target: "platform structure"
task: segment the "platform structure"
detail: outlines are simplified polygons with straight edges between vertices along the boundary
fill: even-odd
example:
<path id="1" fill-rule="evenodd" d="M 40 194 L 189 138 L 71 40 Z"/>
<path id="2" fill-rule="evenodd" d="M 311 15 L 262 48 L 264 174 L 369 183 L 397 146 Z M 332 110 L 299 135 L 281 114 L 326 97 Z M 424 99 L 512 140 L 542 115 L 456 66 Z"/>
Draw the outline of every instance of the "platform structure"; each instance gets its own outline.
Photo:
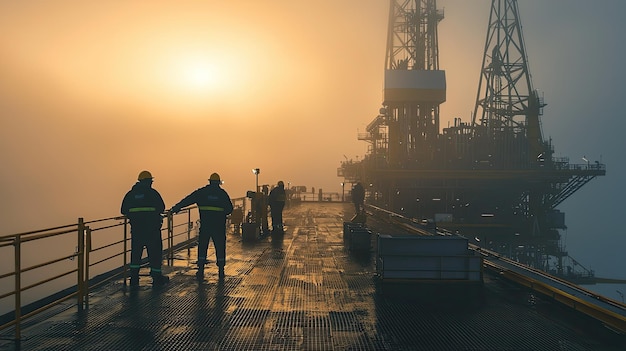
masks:
<path id="1" fill-rule="evenodd" d="M 152 288 L 149 277 L 142 277 L 138 291 L 127 291 L 121 279 L 90 291 L 88 308 L 79 313 L 72 302 L 32 318 L 22 328 L 23 339 L 18 343 L 10 339 L 11 331 L 0 342 L 0 350 L 322 350 L 622 350 L 624 338 L 561 304 L 543 298 L 520 286 L 485 273 L 483 293 L 469 297 L 455 289 L 433 296 L 424 296 L 414 284 L 398 287 L 400 294 L 383 294 L 379 291 L 376 270 L 376 235 L 372 235 L 372 245 L 368 254 L 355 255 L 344 246 L 343 223 L 352 217 L 351 203 L 302 203 L 285 212 L 286 231 L 282 237 L 270 237 L 254 242 L 243 242 L 240 234 L 228 233 L 226 277 L 220 281 L 215 265 L 209 263 L 205 271 L 207 278 L 199 283 L 195 277 L 196 249 L 177 252 L 173 264 L 163 268 L 172 281 L 163 288 Z M 379 232 L 386 225 L 373 223 L 370 227 Z M 211 244 L 208 256 L 213 260 L 214 251 Z"/>

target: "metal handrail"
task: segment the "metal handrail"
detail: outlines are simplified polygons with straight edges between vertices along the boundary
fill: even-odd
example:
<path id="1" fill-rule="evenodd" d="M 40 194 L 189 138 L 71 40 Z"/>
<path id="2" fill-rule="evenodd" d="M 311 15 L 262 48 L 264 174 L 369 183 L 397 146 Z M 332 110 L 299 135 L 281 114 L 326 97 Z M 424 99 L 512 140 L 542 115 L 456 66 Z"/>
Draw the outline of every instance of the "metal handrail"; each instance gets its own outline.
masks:
<path id="1" fill-rule="evenodd" d="M 93 278 L 90 274 L 91 268 L 102 267 L 103 263 L 123 255 L 123 262 L 116 268 L 101 273 L 109 277 L 93 284 L 98 285 L 111 278 L 123 274 L 125 284 L 130 249 L 128 242 L 130 241 L 129 222 L 124 216 L 118 216 L 86 221 L 79 217 L 77 223 L 21 233 L 0 236 L 0 248 L 14 246 L 14 263 L 12 271 L 7 272 L 0 275 L 0 281 L 14 277 L 14 286 L 12 290 L 0 295 L 0 300 L 14 296 L 14 319 L 0 325 L 0 330 L 4 330 L 10 327 L 14 327 L 14 335 L 15 341 L 21 339 L 21 326 L 24 320 L 56 306 L 72 298 L 77 298 L 77 309 L 82 310 L 88 302 L 89 285 Z M 58 256 L 23 268 L 22 257 L 25 257 L 22 245 L 28 242 L 37 243 L 44 239 L 66 235 L 76 233 L 75 245 L 77 249 L 75 253 Z M 72 275 L 76 275 L 76 286 L 56 299 L 41 306 L 35 306 L 32 311 L 22 314 L 22 309 L 27 306 L 33 306 L 37 301 L 22 306 L 22 296 L 25 291 Z M 191 241 L 191 234 L 195 218 L 191 214 L 193 207 L 188 207 L 176 215 L 168 215 L 167 227 L 165 227 L 167 244 L 164 248 L 164 252 L 170 252 L 173 248 L 175 242 L 174 238 L 187 234 L 187 241 Z M 51 274 L 47 272 L 45 276 L 26 286 L 22 285 L 22 280 L 24 272 L 34 272 L 68 260 L 77 260 L 74 268 Z M 93 238 L 100 238 L 97 232 L 102 232 L 119 228 L 122 235 L 122 239 L 110 241 L 106 236 L 107 243 L 92 247 Z M 183 222 L 175 227 L 184 227 L 184 231 L 180 233 L 169 232 L 168 228 L 174 228 L 173 223 L 174 216 L 184 218 Z M 120 250 L 104 257 L 97 256 L 110 250 L 115 250 L 118 245 L 123 245 Z M 121 267 L 123 272 L 114 273 Z M 112 221 L 123 221 L 116 223 L 106 223 Z"/>
<path id="2" fill-rule="evenodd" d="M 74 297 L 77 299 L 77 307 L 80 311 L 88 304 L 89 288 L 95 286 L 122 275 L 126 287 L 130 248 L 129 222 L 125 216 L 116 216 L 86 221 L 79 217 L 76 223 L 14 234 L 0 236 L 0 249 L 14 246 L 14 263 L 13 270 L 0 275 L 0 281 L 14 277 L 14 286 L 13 290 L 0 295 L 0 300 L 14 296 L 14 319 L 6 322 L 0 326 L 1 331 L 13 326 L 15 340 L 21 340 L 21 325 L 24 320 L 60 304 Z M 165 231 L 164 246 L 164 252 L 169 262 L 173 262 L 173 250 L 176 245 L 182 245 L 189 250 L 193 243 L 192 232 L 198 217 L 197 211 L 192 211 L 198 206 L 189 206 L 176 214 L 166 213 L 165 226 L 161 228 L 161 232 Z M 63 255 L 44 262 L 37 263 L 22 269 L 22 243 L 33 242 L 76 232 L 75 246 L 77 251 L 69 255 Z M 22 315 L 22 293 L 27 290 L 51 282 L 72 274 L 76 274 L 76 286 L 65 288 L 67 292 L 53 301 L 41 306 L 35 306 L 32 310 Z M 76 260 L 76 267 L 56 274 L 46 276 L 26 286 L 22 286 L 22 274 L 29 271 L 33 271 L 62 262 L 68 260 Z M 101 280 L 95 281 L 95 277 L 91 277 L 90 269 L 121 256 L 123 258 L 120 266 L 104 272 L 100 276 L 107 276 Z M 122 239 L 110 241 L 113 236 L 106 237 L 107 242 L 98 246 L 92 246 L 93 238 L 101 238 L 96 233 L 119 228 L 122 233 Z M 246 197 L 231 199 L 235 206 L 246 208 Z M 104 257 L 95 257 L 102 252 L 109 250 L 115 250 L 118 245 L 123 246 L 120 250 Z M 174 217 L 185 218 L 181 223 L 174 224 Z M 187 236 L 177 244 L 175 239 Z M 37 301 L 26 305 L 33 306 Z"/>

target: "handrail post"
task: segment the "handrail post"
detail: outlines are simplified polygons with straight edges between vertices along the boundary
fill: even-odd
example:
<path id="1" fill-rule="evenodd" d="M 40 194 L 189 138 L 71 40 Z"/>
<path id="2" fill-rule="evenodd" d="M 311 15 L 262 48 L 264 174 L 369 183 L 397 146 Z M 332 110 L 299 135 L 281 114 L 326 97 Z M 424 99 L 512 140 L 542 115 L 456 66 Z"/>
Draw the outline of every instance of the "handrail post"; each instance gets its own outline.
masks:
<path id="1" fill-rule="evenodd" d="M 173 265 L 173 261 L 174 257 L 173 252 L 173 216 L 171 212 L 167 212 L 167 226 L 168 248 L 168 263 L 169 265 Z"/>
<path id="2" fill-rule="evenodd" d="M 15 251 L 14 257 L 15 259 L 15 340 L 17 341 L 21 339 L 21 235 L 16 235 L 14 243 Z"/>
<path id="3" fill-rule="evenodd" d="M 92 237 L 91 239 L 92 232 L 90 227 L 86 225 L 86 241 L 85 246 L 86 244 L 85 253 L 85 263 L 84 268 L 85 266 L 83 285 L 84 303 L 88 308 L 89 298 L 89 282 L 90 276 L 89 272 L 90 264 L 90 254 L 92 247 L 91 243 Z"/>
<path id="4" fill-rule="evenodd" d="M 124 219 L 123 241 L 123 284 L 125 288 L 127 286 L 128 260 L 128 227 L 128 220 L 125 216 Z"/>
<path id="5" fill-rule="evenodd" d="M 191 238 L 191 230 L 193 226 L 191 220 L 191 211 L 190 209 L 187 213 L 187 245 L 188 255 L 190 255 L 191 254 L 189 242 Z"/>
<path id="6" fill-rule="evenodd" d="M 83 308 L 83 302 L 84 294 L 83 296 L 84 274 L 84 245 L 85 239 L 84 235 L 85 231 L 84 219 L 79 217 L 78 221 L 77 240 L 78 245 L 77 256 L 78 256 L 77 263 L 77 285 L 78 291 L 77 295 L 78 301 L 78 308 L 81 312 Z"/>
<path id="7" fill-rule="evenodd" d="M 193 226 L 191 220 L 191 210 L 190 210 L 186 213 L 188 214 L 187 223 L 187 240 L 188 242 L 191 238 L 191 230 Z"/>

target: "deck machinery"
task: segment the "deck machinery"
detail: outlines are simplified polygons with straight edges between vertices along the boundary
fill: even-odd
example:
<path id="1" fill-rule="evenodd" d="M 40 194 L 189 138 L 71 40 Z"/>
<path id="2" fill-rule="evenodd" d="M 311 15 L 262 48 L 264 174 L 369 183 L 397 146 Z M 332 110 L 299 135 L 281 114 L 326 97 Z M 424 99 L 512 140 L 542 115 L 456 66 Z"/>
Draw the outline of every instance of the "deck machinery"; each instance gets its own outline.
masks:
<path id="1" fill-rule="evenodd" d="M 557 209 L 558 205 L 595 177 L 605 175 L 605 166 L 596 161 L 573 165 L 568 158 L 555 158 L 552 142 L 543 140 L 540 118 L 544 104 L 531 82 L 516 0 L 492 0 L 489 22 L 475 107 L 471 123 L 455 119 L 453 125 L 440 131 L 439 108 L 446 99 L 445 72 L 439 68 L 437 24 L 444 18 L 443 12 L 437 9 L 436 0 L 391 0 L 385 66 L 383 103 L 379 113 L 357 138 L 368 142 L 368 152 L 361 161 L 343 161 L 337 173 L 347 183 L 359 181 L 367 187 L 367 202 L 416 219 L 435 222 L 437 228 L 466 236 L 483 246 L 540 269 L 549 270 L 563 276 L 574 271 L 565 268 L 563 262 L 568 256 L 560 243 L 560 230 L 565 229 L 564 213 Z"/>

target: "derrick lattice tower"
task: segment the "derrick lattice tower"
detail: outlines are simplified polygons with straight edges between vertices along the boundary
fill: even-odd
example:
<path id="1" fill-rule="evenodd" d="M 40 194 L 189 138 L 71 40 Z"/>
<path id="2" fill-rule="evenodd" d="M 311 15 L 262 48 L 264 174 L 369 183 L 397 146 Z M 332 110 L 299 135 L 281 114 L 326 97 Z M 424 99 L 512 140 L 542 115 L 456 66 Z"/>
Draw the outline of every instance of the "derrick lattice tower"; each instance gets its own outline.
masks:
<path id="1" fill-rule="evenodd" d="M 437 9 L 435 0 L 390 0 L 389 20 L 384 75 L 383 107 L 358 139 L 369 142 L 368 153 L 358 163 L 347 159 L 337 172 L 347 183 L 361 182 L 367 185 L 366 203 L 387 209 L 424 223 L 435 223 L 438 230 L 478 239 L 489 248 L 545 270 L 548 256 L 557 257 L 560 263 L 567 254 L 560 245 L 560 230 L 566 228 L 564 214 L 556 207 L 594 178 L 605 175 L 605 166 L 595 161 L 572 165 L 567 157 L 554 157 L 553 144 L 543 139 L 540 120 L 545 105 L 532 85 L 517 0 L 492 0 L 475 107 L 470 124 L 454 117 L 454 124 L 440 130 L 440 105 L 447 100 L 445 72 L 439 68 L 438 25 L 443 18 L 443 12 Z"/>
<path id="2" fill-rule="evenodd" d="M 436 8 L 436 0 L 395 0 L 390 2 L 388 37 L 386 51 L 383 102 L 384 121 L 388 132 L 386 163 L 388 167 L 419 167 L 432 161 L 434 157 L 432 142 L 439 132 L 439 105 L 446 100 L 445 72 L 439 69 L 438 40 L 437 24 L 443 19 L 443 13 Z"/>
<path id="3" fill-rule="evenodd" d="M 495 163 L 502 167 L 526 167 L 530 163 L 544 162 L 551 159 L 550 149 L 548 145 L 544 145 L 539 119 L 542 109 L 545 105 L 540 99 L 532 84 L 521 26 L 518 6 L 516 0 L 505 0 L 501 1 L 492 1 L 478 90 L 472 122 L 475 134 L 488 138 L 492 144 L 489 153 L 490 162 Z M 511 151 L 518 151 L 520 143 L 527 144 L 530 148 L 512 158 Z M 507 148 L 501 149 L 502 144 Z"/>

